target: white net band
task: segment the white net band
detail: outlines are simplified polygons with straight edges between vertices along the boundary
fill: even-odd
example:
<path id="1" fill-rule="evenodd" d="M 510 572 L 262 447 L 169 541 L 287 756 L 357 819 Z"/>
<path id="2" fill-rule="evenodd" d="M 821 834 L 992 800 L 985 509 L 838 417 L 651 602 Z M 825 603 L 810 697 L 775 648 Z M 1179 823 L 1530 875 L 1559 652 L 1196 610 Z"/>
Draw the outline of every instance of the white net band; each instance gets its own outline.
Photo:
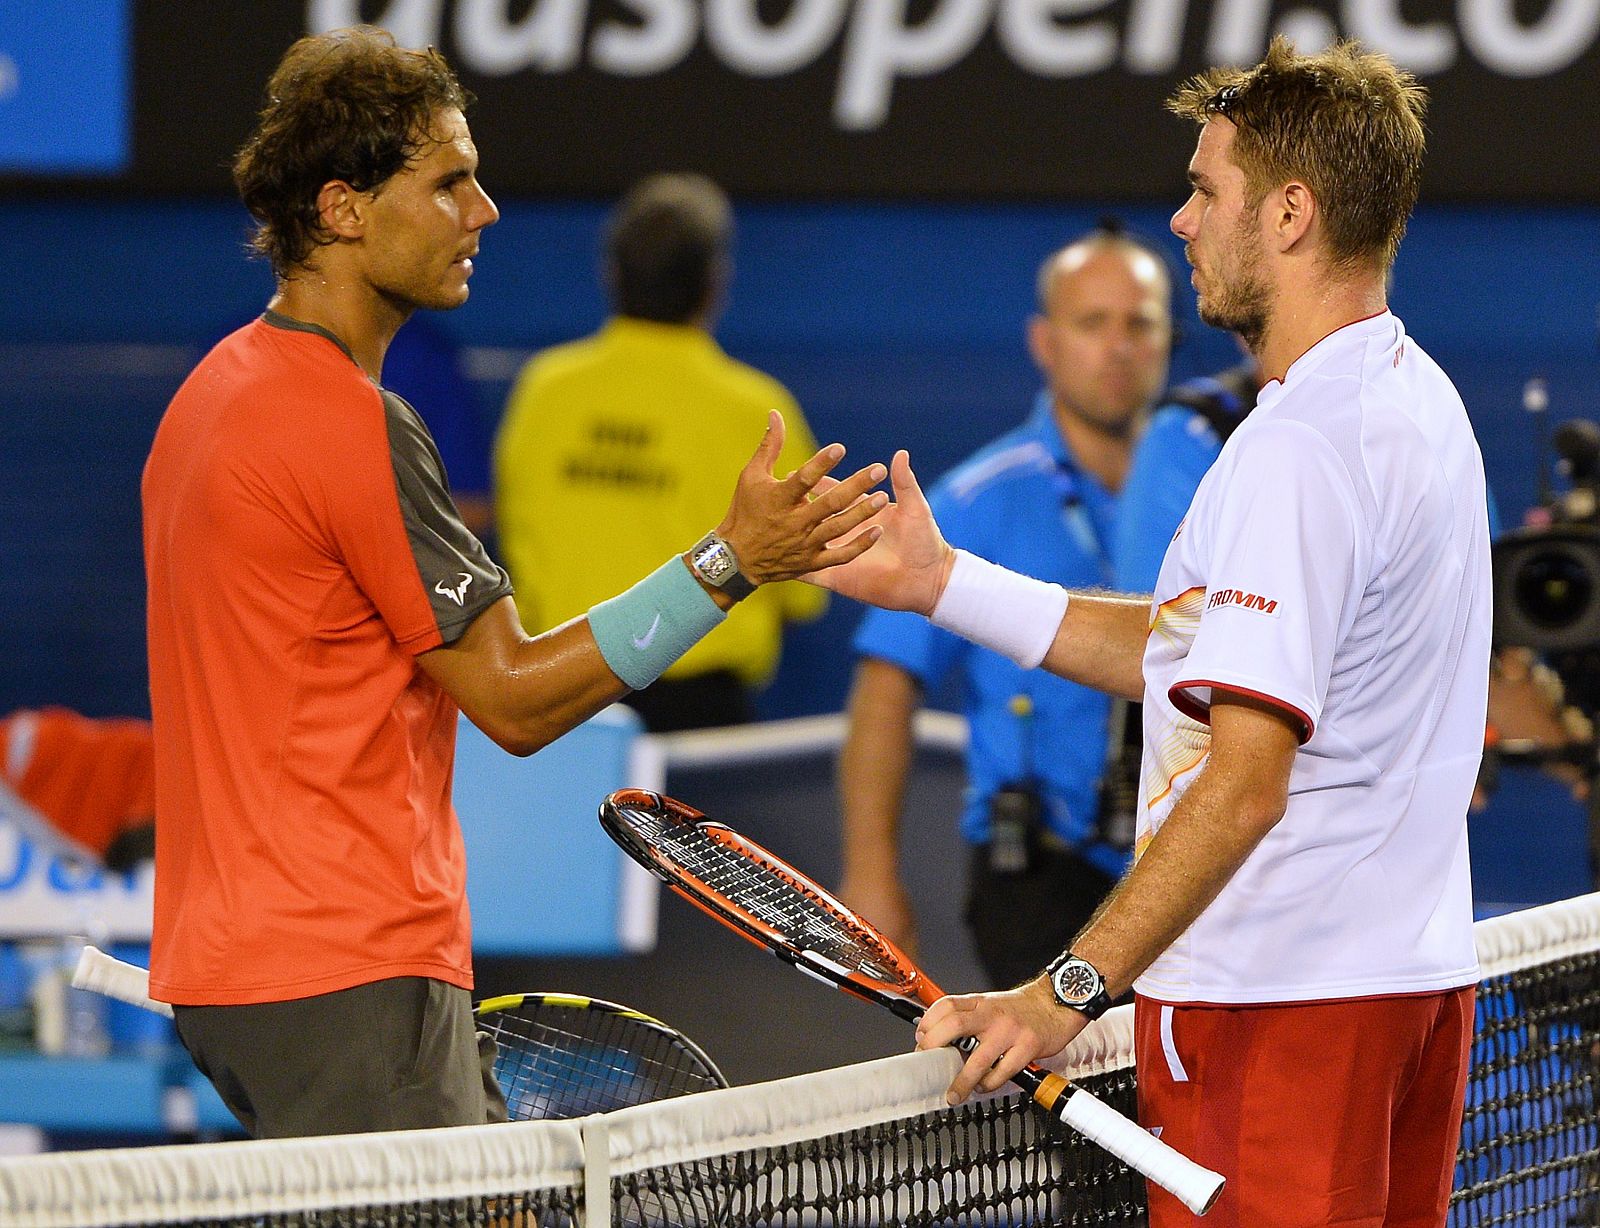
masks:
<path id="1" fill-rule="evenodd" d="M 909 1120 L 946 1113 L 942 1097 L 960 1058 L 949 1050 L 906 1054 L 838 1070 L 623 1109 L 598 1122 L 540 1122 L 389 1134 L 53 1154 L 0 1161 L 0 1224 L 18 1228 L 75 1228 L 198 1221 L 248 1224 L 256 1217 L 305 1215 L 318 1224 L 317 1212 L 375 1206 L 381 1215 L 351 1223 L 456 1222 L 382 1217 L 381 1208 L 469 1199 L 493 1222 L 512 1197 L 548 1190 L 558 1211 L 517 1222 L 568 1224 L 595 1189 L 636 1190 L 666 1169 L 686 1174 L 683 1197 L 722 1207 L 730 1157 L 787 1151 L 773 1171 L 794 1172 L 815 1140 L 853 1131 L 889 1137 L 888 1151 L 914 1151 Z M 1522 1204 L 1516 1157 L 1540 1137 L 1539 1173 L 1566 1174 L 1555 1197 L 1569 1210 L 1579 1207 L 1587 1159 L 1600 1146 L 1599 1113 L 1586 1107 L 1600 1069 L 1600 1016 L 1582 1003 L 1600 1001 L 1600 896 L 1589 896 L 1478 924 L 1477 937 L 1485 980 L 1479 996 L 1482 1054 L 1470 1092 L 1462 1174 L 1473 1182 L 1464 1206 Z M 1004 1153 L 992 1170 L 1011 1200 L 1077 1164 L 1104 1165 L 1104 1157 L 1055 1156 L 1030 1169 L 1039 1150 L 1016 1133 L 1034 1118 L 1011 1097 L 991 1097 L 953 1134 L 948 1167 L 924 1186 L 902 1181 L 891 1198 L 861 1216 L 883 1224 L 931 1198 L 971 1197 L 966 1146 L 978 1136 Z M 1120 1078 L 1127 1096 L 1133 1047 L 1132 1008 L 1118 1008 L 1100 1019 L 1051 1065 L 1075 1080 Z M 870 1198 L 836 1182 L 833 1168 L 793 1186 L 845 1201 Z M 768 1222 L 766 1210 L 726 1221 L 721 1210 L 695 1223 Z M 1510 1104 L 1522 1104 L 1512 1135 L 1499 1134 Z M 1060 1188 L 1074 1191 L 1080 1178 L 1068 1172 Z M 1538 1092 L 1539 1078 L 1554 1082 L 1553 1092 Z"/>

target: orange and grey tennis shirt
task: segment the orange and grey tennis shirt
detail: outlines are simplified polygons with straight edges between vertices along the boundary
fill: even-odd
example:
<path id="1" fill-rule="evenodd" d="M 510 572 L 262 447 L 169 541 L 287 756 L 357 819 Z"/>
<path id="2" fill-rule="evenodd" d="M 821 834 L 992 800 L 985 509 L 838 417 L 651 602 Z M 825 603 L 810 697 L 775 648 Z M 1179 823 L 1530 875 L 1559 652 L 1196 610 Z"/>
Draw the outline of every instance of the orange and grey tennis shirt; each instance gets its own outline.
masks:
<path id="1" fill-rule="evenodd" d="M 470 989 L 470 933 L 462 840 L 450 798 L 458 707 L 415 663 L 416 655 L 454 642 L 483 610 L 511 592 L 510 582 L 456 515 L 436 446 L 412 407 L 370 381 L 337 337 L 270 311 L 217 344 L 178 390 L 158 429 L 142 483 L 158 832 L 151 996 L 178 1004 L 231 1004 L 297 999 L 394 976 L 425 975 Z"/>

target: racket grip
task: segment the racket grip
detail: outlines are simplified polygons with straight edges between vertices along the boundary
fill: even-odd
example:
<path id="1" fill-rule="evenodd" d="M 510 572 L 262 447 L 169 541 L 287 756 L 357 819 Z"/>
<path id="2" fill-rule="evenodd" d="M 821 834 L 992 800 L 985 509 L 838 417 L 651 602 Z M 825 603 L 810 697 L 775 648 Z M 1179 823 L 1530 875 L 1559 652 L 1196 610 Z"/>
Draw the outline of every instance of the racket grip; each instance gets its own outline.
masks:
<path id="1" fill-rule="evenodd" d="M 91 945 L 86 945 L 81 952 L 71 983 L 75 988 L 88 990 L 170 1017 L 174 1012 L 169 1004 L 152 1000 L 148 995 L 149 975 L 146 970 L 108 955 Z"/>
<path id="2" fill-rule="evenodd" d="M 1040 1076 L 1027 1070 L 1034 1075 L 1027 1090 L 1050 1115 L 1067 1124 L 1179 1199 L 1196 1215 L 1204 1215 L 1216 1201 L 1225 1183 L 1225 1178 L 1189 1159 L 1119 1112 L 1082 1089 L 1072 1087 L 1064 1077 L 1050 1072 Z"/>

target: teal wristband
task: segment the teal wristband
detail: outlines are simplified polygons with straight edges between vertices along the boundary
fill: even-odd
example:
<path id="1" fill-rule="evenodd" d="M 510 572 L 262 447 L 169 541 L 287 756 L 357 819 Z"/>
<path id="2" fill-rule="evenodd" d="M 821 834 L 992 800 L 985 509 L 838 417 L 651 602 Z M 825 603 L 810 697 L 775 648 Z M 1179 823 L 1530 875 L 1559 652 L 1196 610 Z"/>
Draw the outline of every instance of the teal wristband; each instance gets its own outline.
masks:
<path id="1" fill-rule="evenodd" d="M 589 625 L 607 665 L 631 690 L 642 690 L 727 617 L 686 566 L 682 558 L 677 556 L 623 593 L 593 607 L 588 613 Z"/>

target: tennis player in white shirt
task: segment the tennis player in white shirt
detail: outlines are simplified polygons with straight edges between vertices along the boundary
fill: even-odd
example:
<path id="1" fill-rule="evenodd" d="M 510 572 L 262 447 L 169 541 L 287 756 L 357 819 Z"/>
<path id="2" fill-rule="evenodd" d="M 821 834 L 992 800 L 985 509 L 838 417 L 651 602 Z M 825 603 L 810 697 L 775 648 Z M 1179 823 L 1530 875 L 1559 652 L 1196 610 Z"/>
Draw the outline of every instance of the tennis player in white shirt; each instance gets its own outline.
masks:
<path id="1" fill-rule="evenodd" d="M 1194 191 L 1171 223 L 1186 245 L 1202 320 L 1243 336 L 1268 380 L 1254 412 L 1228 441 L 1170 546 L 1152 599 L 1072 592 L 1016 575 L 944 544 L 903 452 L 891 468 L 897 497 L 877 548 L 816 580 L 871 603 L 914 610 L 1014 659 L 1145 703 L 1139 858 L 1123 884 L 1058 961 L 1015 990 L 942 999 L 919 1025 L 922 1048 L 979 1037 L 949 1096 L 999 1088 L 1024 1062 L 1060 1051 L 1116 994 L 1135 988 L 1141 1122 L 1230 1181 L 1207 1223 L 1259 1227 L 1443 1224 L 1460 1124 L 1476 984 L 1465 820 L 1482 746 L 1491 641 L 1489 542 L 1482 461 L 1457 390 L 1386 308 L 1385 280 L 1419 190 L 1425 92 L 1387 59 L 1347 44 L 1307 57 L 1279 38 L 1255 68 L 1212 70 L 1179 89 L 1168 108 L 1201 127 L 1188 175 Z M 1151 1225 L 1164 1228 L 1192 1218 L 1171 1196 L 1151 1187 Z"/>

